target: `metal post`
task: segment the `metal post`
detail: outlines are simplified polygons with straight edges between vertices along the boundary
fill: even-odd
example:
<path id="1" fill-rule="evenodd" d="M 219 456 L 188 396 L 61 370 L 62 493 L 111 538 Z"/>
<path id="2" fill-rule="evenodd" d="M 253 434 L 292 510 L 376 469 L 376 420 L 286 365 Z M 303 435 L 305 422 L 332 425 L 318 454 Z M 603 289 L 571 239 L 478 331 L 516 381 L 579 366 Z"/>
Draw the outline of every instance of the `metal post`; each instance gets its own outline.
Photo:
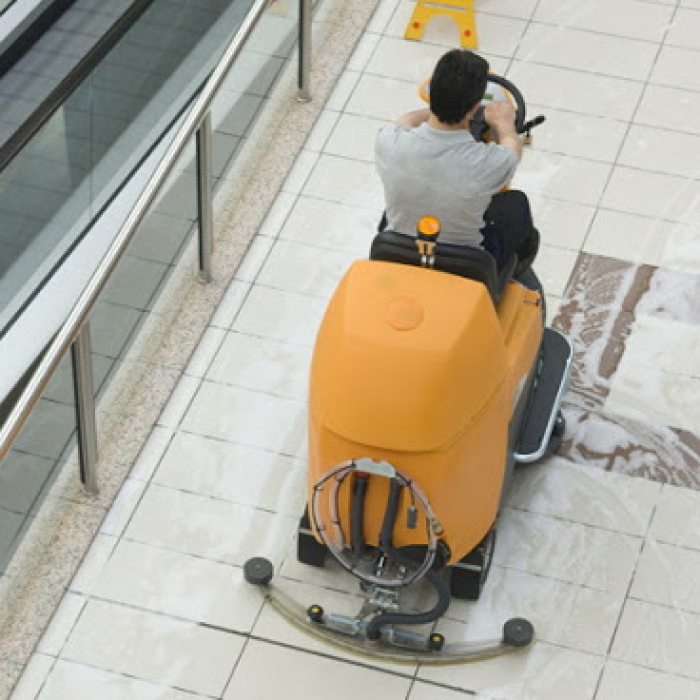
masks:
<path id="1" fill-rule="evenodd" d="M 206 113 L 196 133 L 197 175 L 197 189 L 199 236 L 199 278 L 201 282 L 208 283 L 212 281 L 213 224 L 212 161 L 212 136 L 210 112 Z"/>
<path id="2" fill-rule="evenodd" d="M 92 360 L 89 326 L 89 322 L 85 322 L 76 337 L 71 346 L 78 439 L 81 479 L 88 494 L 96 496 L 98 492 L 96 475 L 97 461 L 97 439 Z"/>
<path id="3" fill-rule="evenodd" d="M 305 103 L 311 101 L 310 86 L 311 42 L 311 32 L 312 0 L 299 0 L 299 52 L 298 85 L 297 101 Z"/>

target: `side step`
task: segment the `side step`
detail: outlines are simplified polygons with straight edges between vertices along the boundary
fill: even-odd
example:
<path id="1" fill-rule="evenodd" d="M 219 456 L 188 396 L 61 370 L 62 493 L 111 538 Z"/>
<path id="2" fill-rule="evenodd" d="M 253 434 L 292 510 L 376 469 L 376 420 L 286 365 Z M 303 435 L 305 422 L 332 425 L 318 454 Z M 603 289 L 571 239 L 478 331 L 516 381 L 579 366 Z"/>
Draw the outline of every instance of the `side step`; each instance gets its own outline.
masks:
<path id="1" fill-rule="evenodd" d="M 517 463 L 533 463 L 545 456 L 556 420 L 562 398 L 568 386 L 573 356 L 573 346 L 567 338 L 556 330 L 545 328 L 542 344 L 542 353 L 541 368 L 532 392 L 516 448 L 515 459 Z"/>

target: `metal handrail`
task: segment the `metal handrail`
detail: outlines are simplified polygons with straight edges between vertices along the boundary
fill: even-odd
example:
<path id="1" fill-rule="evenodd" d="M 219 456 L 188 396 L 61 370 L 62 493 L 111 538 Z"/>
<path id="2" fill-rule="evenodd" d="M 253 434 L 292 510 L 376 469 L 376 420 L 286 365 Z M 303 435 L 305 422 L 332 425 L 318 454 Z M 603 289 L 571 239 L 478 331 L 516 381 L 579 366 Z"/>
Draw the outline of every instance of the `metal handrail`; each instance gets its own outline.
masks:
<path id="1" fill-rule="evenodd" d="M 222 57 L 208 79 L 145 187 L 93 275 L 61 328 L 48 346 L 34 372 L 0 430 L 0 460 L 5 456 L 59 364 L 87 321 L 89 314 L 125 251 L 135 232 L 174 166 L 176 161 L 207 116 L 213 99 L 260 17 L 269 4 L 271 0 L 256 0 L 244 21 L 228 45 Z M 308 94 L 308 62 L 309 44 L 300 47 L 300 65 L 305 65 L 305 71 L 299 75 L 300 96 L 305 89 Z M 310 22 L 310 0 L 300 0 L 300 21 Z M 300 29 L 300 38 L 309 37 L 309 26 Z"/>

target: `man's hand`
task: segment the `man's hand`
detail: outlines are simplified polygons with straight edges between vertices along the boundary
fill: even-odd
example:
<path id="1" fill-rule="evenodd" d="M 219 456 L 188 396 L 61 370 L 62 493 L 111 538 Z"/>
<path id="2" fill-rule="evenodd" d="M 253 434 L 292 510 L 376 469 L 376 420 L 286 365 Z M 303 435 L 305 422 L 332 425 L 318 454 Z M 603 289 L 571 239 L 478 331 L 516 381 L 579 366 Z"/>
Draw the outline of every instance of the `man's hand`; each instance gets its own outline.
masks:
<path id="1" fill-rule="evenodd" d="M 516 153 L 519 160 L 522 154 L 522 141 L 516 132 L 515 123 L 515 119 L 516 113 L 514 108 L 509 102 L 503 101 L 492 101 L 487 104 L 485 108 L 484 115 L 485 120 L 496 136 L 496 140 L 499 144 L 512 148 Z"/>
<path id="2" fill-rule="evenodd" d="M 491 101 L 486 104 L 485 109 L 484 116 L 487 123 L 490 127 L 499 132 L 510 130 L 515 131 L 515 120 L 516 112 L 512 105 L 506 101 Z"/>

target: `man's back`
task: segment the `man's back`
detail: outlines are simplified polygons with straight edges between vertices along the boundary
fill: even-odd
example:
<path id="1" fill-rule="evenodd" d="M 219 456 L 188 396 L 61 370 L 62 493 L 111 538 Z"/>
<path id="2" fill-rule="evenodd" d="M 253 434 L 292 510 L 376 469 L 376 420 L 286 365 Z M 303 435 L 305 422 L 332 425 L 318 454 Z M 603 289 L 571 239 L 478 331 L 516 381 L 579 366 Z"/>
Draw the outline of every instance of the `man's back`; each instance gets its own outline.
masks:
<path id="1" fill-rule="evenodd" d="M 441 222 L 442 233 L 440 238 L 442 242 L 466 245 L 480 245 L 483 237 L 479 231 L 484 224 L 483 216 L 492 196 L 506 185 L 513 176 L 518 160 L 516 155 L 511 149 L 495 144 L 477 143 L 466 129 L 443 131 L 424 123 L 413 129 L 394 124 L 382 127 L 377 135 L 376 148 L 376 165 L 384 186 L 388 224 L 391 229 L 409 235 L 415 235 L 417 224 L 420 218 L 426 215 L 436 216 Z"/>

